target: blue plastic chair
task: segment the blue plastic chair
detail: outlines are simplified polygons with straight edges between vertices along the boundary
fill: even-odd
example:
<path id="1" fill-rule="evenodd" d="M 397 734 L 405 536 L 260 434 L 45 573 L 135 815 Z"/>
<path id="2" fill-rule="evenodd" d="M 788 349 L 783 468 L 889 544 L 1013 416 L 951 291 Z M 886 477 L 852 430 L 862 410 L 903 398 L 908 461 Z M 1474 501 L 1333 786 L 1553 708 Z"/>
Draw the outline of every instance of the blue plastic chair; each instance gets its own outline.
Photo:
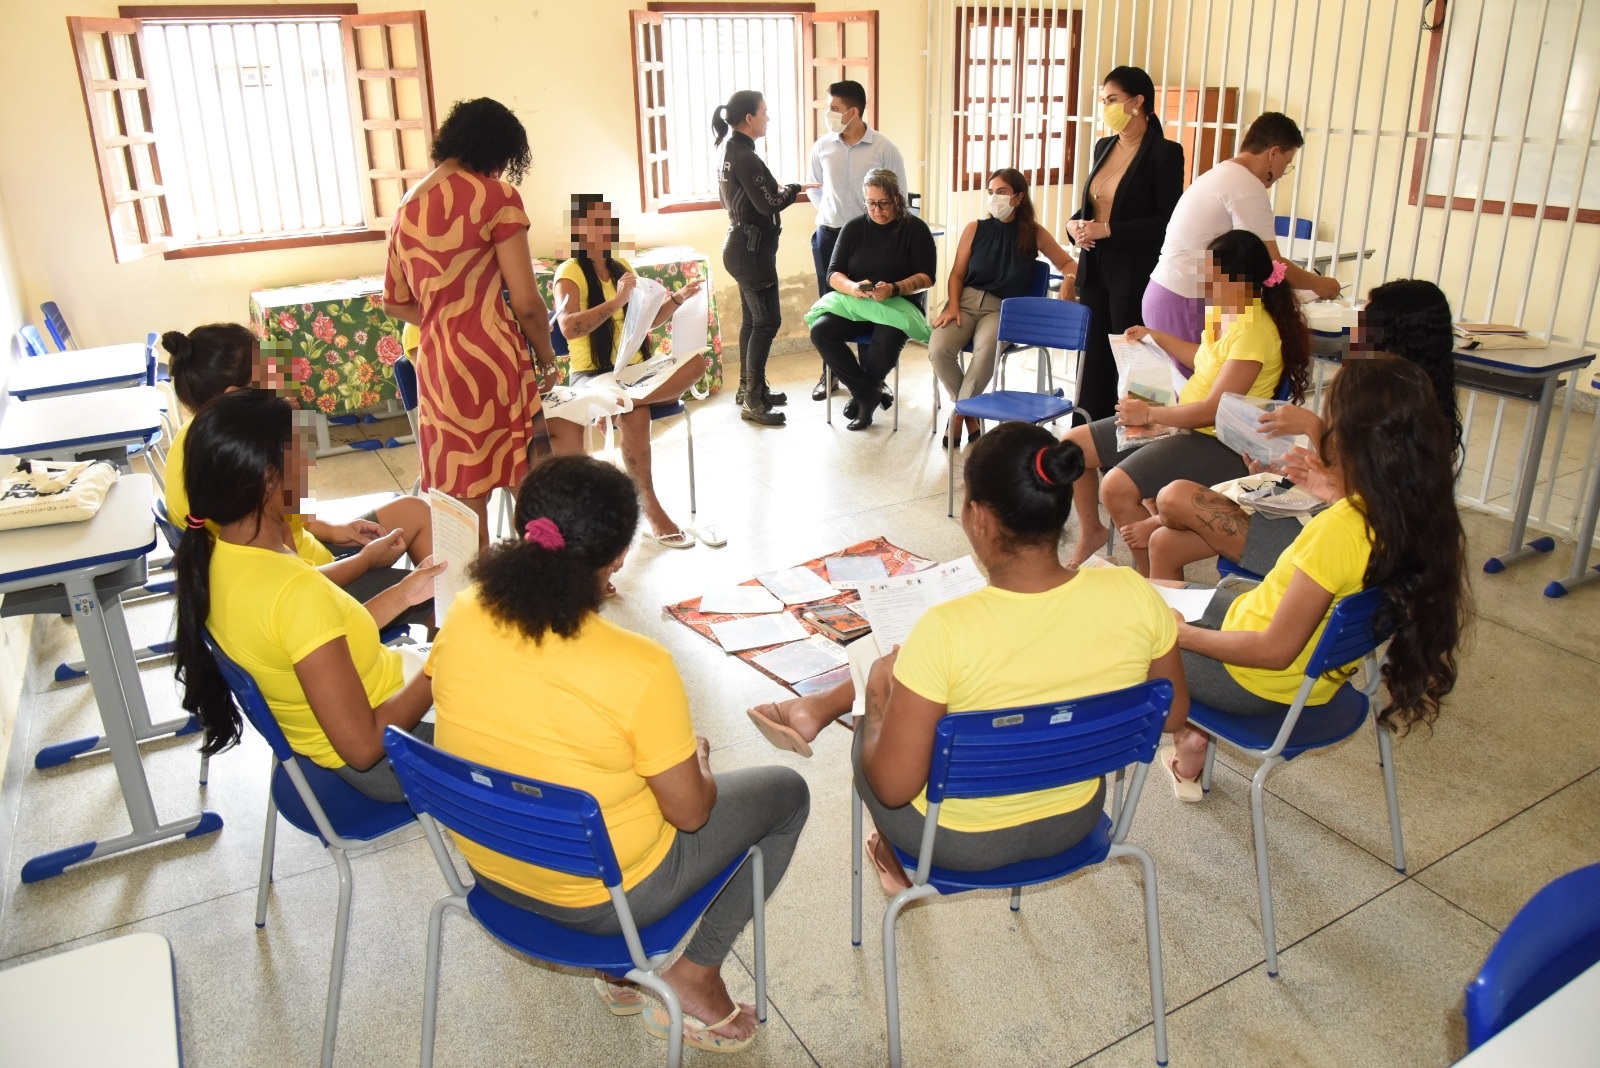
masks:
<path id="1" fill-rule="evenodd" d="M 1293 218 L 1286 216 L 1275 216 L 1274 225 L 1275 236 L 1286 237 L 1290 235 L 1291 221 L 1293 225 L 1294 237 L 1298 239 L 1307 240 L 1313 238 L 1314 224 L 1312 220 L 1304 218 Z"/>
<path id="2" fill-rule="evenodd" d="M 48 301 L 41 304 L 40 308 L 45 318 L 46 327 L 59 350 L 64 351 L 77 348 L 64 316 L 55 301 Z"/>
<path id="3" fill-rule="evenodd" d="M 29 323 L 19 327 L 19 333 L 23 346 L 24 354 L 30 356 L 37 356 L 46 355 L 49 351 L 37 328 Z"/>
<path id="4" fill-rule="evenodd" d="M 1041 298 L 1048 297 L 1050 292 L 1049 284 L 1053 276 L 1053 268 L 1047 261 L 1039 260 L 1035 262 L 1028 290 L 1025 296 Z M 933 383 L 934 397 L 933 409 L 934 417 L 930 433 L 937 431 L 939 411 L 941 407 L 940 384 L 936 376 Z M 968 355 L 973 353 L 973 342 L 969 341 L 961 350 L 961 354 Z"/>
<path id="5" fill-rule="evenodd" d="M 763 855 L 753 846 L 662 920 L 641 929 L 636 924 L 621 886 L 622 876 L 599 805 L 589 793 L 504 772 L 457 758 L 390 726 L 383 739 L 393 767 L 420 822 L 451 892 L 434 903 L 429 918 L 421 1065 L 432 1065 L 437 1008 L 443 914 L 450 907 L 471 914 L 493 937 L 523 954 L 555 964 L 623 976 L 658 993 L 669 1012 L 668 1068 L 681 1064 L 683 1016 L 676 994 L 656 972 L 749 857 L 755 892 L 753 922 L 757 1015 L 764 1023 L 767 1013 L 766 995 Z M 504 902 L 477 886 L 465 890 L 439 831 L 440 824 L 466 839 L 518 861 L 577 877 L 597 879 L 606 886 L 622 931 L 613 937 L 578 932 Z"/>
<path id="6" fill-rule="evenodd" d="M 409 825 L 416 817 L 406 803 L 385 803 L 368 798 L 330 771 L 293 752 L 252 677 L 228 657 L 208 632 L 204 638 L 243 716 L 270 745 L 274 763 L 268 797 L 255 919 L 256 927 L 265 927 L 268 888 L 272 878 L 277 819 L 280 814 L 294 827 L 321 840 L 333 858 L 339 882 L 339 896 L 324 1022 L 321 1064 L 326 1068 L 333 1065 L 353 885 L 347 851 Z"/>
<path id="7" fill-rule="evenodd" d="M 1202 780 L 1204 790 L 1211 788 L 1217 740 L 1222 741 L 1261 761 L 1251 781 L 1251 808 L 1266 965 L 1269 978 L 1279 975 L 1262 795 L 1267 778 L 1278 766 L 1308 751 L 1332 745 L 1354 734 L 1367 719 L 1381 682 L 1377 649 L 1391 634 L 1379 613 L 1385 601 L 1381 589 L 1367 589 L 1343 599 L 1335 607 L 1305 669 L 1305 680 L 1284 715 L 1244 716 L 1191 699 L 1188 722 L 1210 734 Z M 1374 722 L 1388 806 L 1395 870 L 1405 872 L 1405 860 L 1390 734 Z M 1307 708 L 1305 702 L 1319 677 L 1358 661 L 1362 663 L 1363 686 L 1346 681 L 1327 703 Z"/>
<path id="8" fill-rule="evenodd" d="M 1047 391 L 1055 387 L 1048 349 L 1059 349 L 1079 353 L 1079 363 L 1075 380 L 1081 381 L 1081 361 L 1087 342 L 1092 316 L 1088 307 L 1076 302 L 1041 296 L 1012 298 L 1002 301 L 996 353 L 999 388 L 1005 390 L 1005 369 L 1009 355 L 1030 349 L 1040 349 Z"/>
<path id="9" fill-rule="evenodd" d="M 973 417 L 990 421 L 1018 421 L 1036 424 L 1053 422 L 1063 417 L 1071 417 L 1075 410 L 1073 402 L 1064 398 L 1058 387 L 1053 394 L 1003 390 L 984 393 L 956 402 L 953 409 L 956 415 Z M 952 438 L 946 450 L 948 465 L 947 496 L 947 516 L 953 517 L 955 470 L 958 447 Z"/>
<path id="10" fill-rule="evenodd" d="M 888 901 L 883 920 L 884 975 L 890 1065 L 901 1066 L 895 921 L 906 906 L 915 900 L 977 889 L 1011 889 L 1011 910 L 1020 910 L 1021 887 L 1053 881 L 1109 859 L 1132 856 L 1142 864 L 1156 1062 L 1165 1066 L 1167 1053 L 1156 870 L 1149 853 L 1126 840 L 1173 699 L 1172 684 L 1155 679 L 1120 691 L 1068 701 L 1002 710 L 947 714 L 938 722 L 926 793 L 927 811 L 918 855 L 894 849 L 913 883 Z M 1124 802 L 1119 788 L 1113 803 L 1114 820 L 1103 813 L 1088 837 L 1062 853 L 981 872 L 948 870 L 931 864 L 939 811 L 945 798 L 984 798 L 1040 791 L 1116 773 L 1119 782 L 1129 764 L 1136 767 Z M 861 876 L 863 803 L 853 789 L 852 944 L 862 944 Z"/>
<path id="11" fill-rule="evenodd" d="M 1503 930 L 1474 980 L 1466 987 L 1464 1009 L 1469 1051 L 1478 1047 L 1600 960 L 1600 863 L 1562 875 L 1537 892 Z"/>

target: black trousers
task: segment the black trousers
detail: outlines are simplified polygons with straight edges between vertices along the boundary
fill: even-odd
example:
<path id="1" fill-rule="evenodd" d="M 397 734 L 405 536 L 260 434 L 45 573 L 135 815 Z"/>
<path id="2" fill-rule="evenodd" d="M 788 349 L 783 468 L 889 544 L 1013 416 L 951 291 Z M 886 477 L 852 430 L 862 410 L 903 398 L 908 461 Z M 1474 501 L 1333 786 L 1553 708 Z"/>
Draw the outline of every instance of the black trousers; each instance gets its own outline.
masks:
<path id="1" fill-rule="evenodd" d="M 1117 400 L 1117 372 L 1109 341 L 1109 335 L 1122 333 L 1130 326 L 1143 324 L 1141 306 L 1143 290 L 1142 284 L 1136 292 L 1094 287 L 1078 291 L 1078 300 L 1090 309 L 1091 321 L 1076 405 L 1094 420 L 1113 417 Z"/>
<path id="2" fill-rule="evenodd" d="M 814 231 L 811 242 L 815 272 L 817 278 L 819 297 L 824 296 L 833 291 L 829 281 L 830 274 L 829 269 L 832 253 L 837 241 L 839 231 L 835 229 L 830 230 L 819 225 Z"/>
<path id="3" fill-rule="evenodd" d="M 754 249 L 749 248 L 746 227 L 734 226 L 729 229 L 723 252 L 724 267 L 738 284 L 742 315 L 739 338 L 742 367 L 741 380 L 754 384 L 764 384 L 770 348 L 782 322 L 776 264 L 778 232 L 763 236 Z"/>
<path id="4" fill-rule="evenodd" d="M 863 411 L 870 413 L 878 401 L 881 389 L 888 375 L 894 368 L 908 337 L 902 331 L 888 326 L 855 321 L 825 313 L 817 319 L 810 332 L 813 343 L 836 378 L 844 384 Z M 862 347 L 859 358 L 848 343 L 870 332 L 870 343 Z"/>

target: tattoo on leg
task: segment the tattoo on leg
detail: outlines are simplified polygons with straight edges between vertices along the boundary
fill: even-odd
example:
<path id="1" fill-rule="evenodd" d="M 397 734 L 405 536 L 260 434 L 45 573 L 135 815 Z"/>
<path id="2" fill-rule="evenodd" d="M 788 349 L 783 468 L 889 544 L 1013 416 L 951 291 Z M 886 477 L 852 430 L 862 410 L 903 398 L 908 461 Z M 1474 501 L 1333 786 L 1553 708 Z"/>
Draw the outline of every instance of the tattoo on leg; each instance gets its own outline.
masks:
<path id="1" fill-rule="evenodd" d="M 1248 525 L 1248 516 L 1233 503 L 1212 493 L 1196 493 L 1192 500 L 1198 526 L 1226 537 L 1241 537 L 1245 535 Z"/>

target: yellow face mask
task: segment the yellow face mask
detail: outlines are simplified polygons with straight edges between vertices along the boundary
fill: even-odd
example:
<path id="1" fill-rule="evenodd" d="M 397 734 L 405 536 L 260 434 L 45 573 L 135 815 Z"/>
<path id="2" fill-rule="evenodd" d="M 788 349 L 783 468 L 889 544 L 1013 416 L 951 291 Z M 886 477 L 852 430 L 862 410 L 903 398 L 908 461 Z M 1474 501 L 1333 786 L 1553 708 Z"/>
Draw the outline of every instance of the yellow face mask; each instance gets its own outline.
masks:
<path id="1" fill-rule="evenodd" d="M 1102 102 L 1100 111 L 1103 122 L 1114 133 L 1120 133 L 1130 124 L 1132 116 L 1127 109 L 1126 104 L 1121 101 Z"/>

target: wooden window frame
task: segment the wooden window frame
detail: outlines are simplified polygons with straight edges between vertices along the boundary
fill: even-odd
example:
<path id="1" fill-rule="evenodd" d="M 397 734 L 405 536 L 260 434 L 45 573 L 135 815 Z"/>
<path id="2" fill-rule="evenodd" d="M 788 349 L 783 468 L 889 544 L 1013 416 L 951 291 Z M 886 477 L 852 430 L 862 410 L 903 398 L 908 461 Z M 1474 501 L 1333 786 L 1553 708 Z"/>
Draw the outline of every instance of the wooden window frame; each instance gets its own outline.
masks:
<path id="1" fill-rule="evenodd" d="M 952 120 L 954 155 L 951 178 L 953 191 L 961 192 L 987 188 L 987 175 L 967 170 L 967 150 L 973 139 L 965 115 L 974 105 L 969 87 L 964 91 L 963 68 L 972 64 L 966 52 L 972 26 L 993 22 L 994 27 L 1013 29 L 1017 42 L 1013 57 L 1011 130 L 1009 134 L 1015 156 L 1023 140 L 1035 138 L 1041 142 L 1041 165 L 1034 168 L 1022 168 L 1015 159 L 1001 166 L 1015 166 L 1035 185 L 1056 185 L 1068 183 L 1075 164 L 1076 136 L 1070 124 L 1062 133 L 1063 158 L 1059 168 L 1048 163 L 1051 137 L 1046 133 L 1025 136 L 1021 129 L 1024 100 L 1025 54 L 1023 34 L 1030 25 L 1058 28 L 1064 15 L 1068 37 L 1065 112 L 1069 117 L 1078 113 L 1083 11 L 1081 7 L 1045 12 L 1020 13 L 1004 7 L 964 6 L 956 9 L 955 75 L 952 86 L 954 105 Z M 1043 99 L 1046 113 L 1051 102 L 1048 77 L 1044 84 Z M 999 64 L 992 57 L 983 63 L 992 72 Z M 1047 72 L 1055 63 L 1043 63 Z"/>
<path id="2" fill-rule="evenodd" d="M 426 174 L 436 120 L 425 13 L 420 10 L 360 14 L 357 5 L 345 3 L 301 4 L 177 5 L 122 5 L 117 19 L 67 17 L 68 30 L 77 62 L 114 258 L 120 263 L 160 253 L 165 259 L 183 259 L 248 252 L 324 246 L 385 240 L 391 217 L 378 214 L 375 183 L 399 181 L 403 191 Z M 330 228 L 312 233 L 173 243 L 165 188 L 160 181 L 159 144 L 143 71 L 141 34 L 143 20 L 210 22 L 231 19 L 298 19 L 339 17 L 343 39 L 346 82 L 350 98 L 349 118 L 357 156 L 365 225 L 359 228 Z M 130 85 L 123 78 L 91 79 L 86 40 L 92 34 L 123 34 L 131 37 L 137 76 Z M 417 65 L 398 69 L 390 64 L 388 29 L 383 36 L 383 64 L 361 67 L 357 38 L 359 31 L 376 27 L 409 27 L 415 36 Z M 362 84 L 380 79 L 392 82 L 407 78 L 418 80 L 421 117 L 400 119 L 393 85 L 386 94 L 390 115 L 377 118 L 366 113 Z M 136 145 L 148 145 L 155 185 L 119 191 L 108 170 L 108 154 L 130 151 Z M 116 211 L 127 202 L 154 199 L 164 234 L 149 234 L 144 211 L 134 209 L 139 241 L 130 243 L 117 225 Z M 373 166 L 370 139 L 387 133 L 395 137 L 398 168 Z M 127 91 L 137 91 L 143 99 L 143 113 L 152 129 L 127 130 L 127 107 L 119 95 Z M 405 167 L 402 141 L 405 130 L 421 130 L 426 165 Z M 111 112 L 120 128 L 112 130 L 94 104 L 96 93 L 117 93 Z M 115 56 L 107 48 L 107 63 L 115 63 Z M 130 177 L 135 173 L 132 162 L 125 162 Z"/>
<path id="3" fill-rule="evenodd" d="M 722 209 L 717 199 L 666 202 L 652 184 L 651 166 L 661 164 L 660 190 L 670 190 L 670 146 L 666 145 L 665 126 L 666 106 L 655 97 L 664 92 L 664 77 L 652 85 L 645 76 L 664 72 L 664 60 L 649 58 L 641 46 L 641 27 L 657 26 L 652 42 L 660 57 L 662 16 L 669 14 L 746 15 L 796 14 L 800 19 L 799 36 L 801 52 L 796 61 L 802 77 L 807 79 L 801 95 L 810 116 L 803 120 L 813 143 L 817 140 L 821 111 L 827 108 L 827 97 L 817 98 L 812 91 L 815 68 L 831 66 L 868 68 L 863 84 L 868 96 L 869 124 L 876 128 L 878 71 L 877 10 L 816 12 L 814 3 L 788 3 L 660 2 L 653 0 L 641 10 L 630 11 L 630 49 L 633 65 L 641 211 L 662 215 Z M 844 29 L 850 22 L 868 25 L 868 54 L 865 58 L 843 55 Z M 816 33 L 819 26 L 838 26 L 840 55 L 816 57 Z M 801 191 L 796 202 L 809 202 L 809 195 Z"/>
<path id="4" fill-rule="evenodd" d="M 1413 162 L 1408 201 L 1411 206 L 1467 211 L 1475 210 L 1480 202 L 1474 198 L 1423 193 L 1424 166 L 1429 154 L 1435 105 L 1434 93 L 1443 42 L 1447 0 L 1432 0 L 1425 16 L 1429 41 L 1418 125 L 1419 137 L 1413 151 Z M 1535 218 L 1539 213 L 1538 204 L 1512 200 L 1510 210 L 1512 217 Z M 1568 206 L 1546 204 L 1542 217 L 1544 221 L 1566 221 L 1572 209 Z M 1577 221 L 1581 223 L 1600 223 L 1600 209 L 1577 207 Z M 1481 201 L 1483 213 L 1499 215 L 1507 211 L 1506 201 L 1486 199 Z M 1582 190 L 1574 190 L 1574 199 L 1581 199 Z M 1513 174 L 1511 180 L 1514 194 L 1517 175 Z"/>

